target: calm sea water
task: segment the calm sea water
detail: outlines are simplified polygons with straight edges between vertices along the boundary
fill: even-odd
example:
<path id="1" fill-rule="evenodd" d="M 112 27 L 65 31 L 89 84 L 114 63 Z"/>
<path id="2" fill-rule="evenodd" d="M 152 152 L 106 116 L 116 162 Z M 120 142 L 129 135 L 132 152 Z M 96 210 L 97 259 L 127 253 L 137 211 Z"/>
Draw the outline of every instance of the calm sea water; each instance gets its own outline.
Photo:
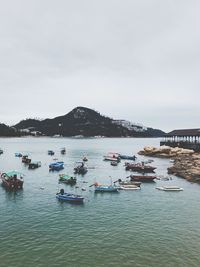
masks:
<path id="1" fill-rule="evenodd" d="M 50 267 L 63 266 L 86 267 L 99 266 L 170 267 L 200 267 L 200 212 L 199 208 L 200 198 L 200 186 L 175 177 L 169 182 L 158 181 L 154 183 L 142 185 L 142 189 L 137 191 L 124 191 L 114 194 L 94 194 L 93 189 L 88 186 L 95 181 L 109 183 L 111 175 L 113 180 L 126 177 L 129 173 L 124 170 L 123 161 L 116 167 L 112 167 L 109 163 L 102 160 L 104 154 L 110 151 L 115 151 L 126 154 L 135 154 L 146 145 L 159 145 L 159 139 L 106 139 L 24 138 L 16 138 L 8 139 L 0 139 L 0 147 L 4 150 L 4 154 L 0 156 L 0 171 L 18 170 L 25 174 L 24 190 L 16 193 L 7 193 L 4 188 L 0 187 L 0 267 L 7 267 Z M 75 161 L 81 160 L 83 155 L 87 155 L 89 171 L 84 177 L 78 177 L 79 188 L 86 187 L 86 191 L 81 193 L 86 197 L 85 205 L 75 205 L 68 203 L 61 203 L 55 199 L 56 192 L 63 187 L 66 191 L 80 193 L 79 189 L 74 189 L 69 186 L 58 184 L 58 173 L 49 173 L 48 165 L 55 158 L 65 161 L 65 169 L 61 172 L 72 174 Z M 14 157 L 15 152 L 29 153 L 32 159 L 42 161 L 42 167 L 35 170 L 29 170 L 21 163 L 21 159 Z M 156 186 L 170 183 L 184 187 L 184 192 L 166 192 L 155 190 Z M 170 163 L 168 159 L 155 159 L 153 164 L 157 166 L 157 175 L 166 175 L 166 170 Z M 49 149 L 55 150 L 56 155 L 52 157 L 46 154 Z M 60 156 L 61 147 L 66 147 L 67 151 L 66 155 Z"/>

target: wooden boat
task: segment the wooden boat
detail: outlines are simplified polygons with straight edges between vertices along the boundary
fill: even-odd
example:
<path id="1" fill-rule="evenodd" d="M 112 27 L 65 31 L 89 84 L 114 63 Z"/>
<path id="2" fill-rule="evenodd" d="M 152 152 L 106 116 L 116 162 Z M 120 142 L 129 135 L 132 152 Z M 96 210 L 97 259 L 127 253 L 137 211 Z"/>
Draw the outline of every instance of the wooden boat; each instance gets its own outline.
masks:
<path id="1" fill-rule="evenodd" d="M 107 161 L 113 161 L 120 162 L 120 157 L 119 153 L 115 153 L 112 152 L 108 153 L 105 157 L 104 155 L 104 160 Z"/>
<path id="2" fill-rule="evenodd" d="M 132 184 L 134 185 L 128 184 L 130 185 L 124 185 L 126 184 L 120 186 L 121 191 L 122 190 L 140 190 L 141 188 L 142 187 Z"/>
<path id="3" fill-rule="evenodd" d="M 120 159 L 127 160 L 131 160 L 135 161 L 137 157 L 134 155 L 134 156 L 120 155 L 122 154 L 119 155 Z"/>
<path id="4" fill-rule="evenodd" d="M 150 173 L 155 171 L 156 167 L 155 167 L 148 165 L 143 164 L 145 163 L 140 163 L 134 164 L 126 163 L 125 166 L 126 166 L 125 168 L 126 170 L 130 170 L 132 171 L 146 173 Z"/>
<path id="5" fill-rule="evenodd" d="M 153 182 L 154 180 L 155 178 L 156 180 L 156 176 L 144 175 L 131 175 L 130 178 L 131 181 L 147 182 Z"/>
<path id="6" fill-rule="evenodd" d="M 83 203 L 84 199 L 84 197 L 83 196 L 70 193 L 66 193 L 65 194 L 64 189 L 61 189 L 59 193 L 56 194 L 56 198 L 61 201 L 65 201 L 75 203 Z"/>
<path id="7" fill-rule="evenodd" d="M 156 189 L 164 191 L 183 191 L 183 188 L 181 188 L 177 186 L 162 186 L 160 187 L 156 187 Z"/>
<path id="8" fill-rule="evenodd" d="M 79 174 L 83 175 L 87 173 L 88 169 L 87 168 L 82 161 L 81 163 L 77 163 L 79 164 L 74 168 L 74 172 L 75 174 Z"/>
<path id="9" fill-rule="evenodd" d="M 19 173 L 21 172 L 14 171 L 10 171 L 10 172 L 3 173 L 1 174 L 2 186 L 4 186 L 6 189 L 11 190 L 15 190 L 22 189 L 23 187 L 24 180 L 23 179 L 23 174 Z"/>
<path id="10" fill-rule="evenodd" d="M 48 155 L 52 155 L 51 156 L 55 154 L 55 152 L 51 150 L 48 150 Z"/>
<path id="11" fill-rule="evenodd" d="M 29 163 L 29 164 L 28 168 L 31 169 L 35 169 L 41 167 L 41 161 L 36 161 Z"/>
<path id="12" fill-rule="evenodd" d="M 74 177 L 64 174 L 60 174 L 59 177 L 59 182 L 60 182 L 71 185 L 77 184 L 76 183 L 77 180 L 76 177 Z"/>
<path id="13" fill-rule="evenodd" d="M 23 155 L 22 158 L 22 163 L 29 164 L 31 163 L 31 160 L 28 155 Z"/>
<path id="14" fill-rule="evenodd" d="M 61 148 L 61 154 L 64 155 L 66 154 L 66 149 L 65 148 Z"/>
<path id="15" fill-rule="evenodd" d="M 53 162 L 55 163 L 51 163 L 49 166 L 49 170 L 52 171 L 58 171 L 64 168 L 64 162 Z"/>

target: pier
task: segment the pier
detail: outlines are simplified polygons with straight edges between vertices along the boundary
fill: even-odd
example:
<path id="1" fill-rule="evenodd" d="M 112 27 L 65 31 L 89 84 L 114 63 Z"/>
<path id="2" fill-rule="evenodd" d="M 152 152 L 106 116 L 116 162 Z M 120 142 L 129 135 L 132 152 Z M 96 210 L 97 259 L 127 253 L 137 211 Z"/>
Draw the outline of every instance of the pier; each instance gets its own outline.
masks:
<path id="1" fill-rule="evenodd" d="M 175 130 L 165 135 L 160 143 L 161 147 L 162 145 L 166 145 L 172 147 L 179 147 L 187 149 L 192 149 L 196 152 L 200 152 L 200 128 L 196 129 L 189 129 Z"/>

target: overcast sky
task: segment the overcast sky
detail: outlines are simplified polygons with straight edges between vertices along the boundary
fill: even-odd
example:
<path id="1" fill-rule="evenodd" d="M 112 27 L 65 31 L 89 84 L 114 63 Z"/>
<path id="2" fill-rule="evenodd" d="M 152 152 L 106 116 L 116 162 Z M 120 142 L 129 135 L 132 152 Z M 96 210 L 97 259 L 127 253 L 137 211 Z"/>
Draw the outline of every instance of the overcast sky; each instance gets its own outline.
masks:
<path id="1" fill-rule="evenodd" d="M 65 114 L 78 105 L 92 108 L 116 119 L 125 119 L 168 131 L 177 128 L 200 128 L 200 109 L 200 0 L 188 0 L 76 0 L 0 0 L 0 121 L 10 125 L 29 117 L 49 118 Z"/>

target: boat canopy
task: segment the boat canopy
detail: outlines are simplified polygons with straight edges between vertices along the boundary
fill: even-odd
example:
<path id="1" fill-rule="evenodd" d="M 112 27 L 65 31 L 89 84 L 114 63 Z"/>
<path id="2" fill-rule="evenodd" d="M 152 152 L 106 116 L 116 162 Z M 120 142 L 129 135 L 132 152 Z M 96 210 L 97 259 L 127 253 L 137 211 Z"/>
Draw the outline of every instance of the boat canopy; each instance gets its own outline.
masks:
<path id="1" fill-rule="evenodd" d="M 19 176 L 23 176 L 25 175 L 17 171 L 8 171 L 10 172 L 5 172 L 5 174 L 9 177 L 13 177 L 15 175 Z"/>

